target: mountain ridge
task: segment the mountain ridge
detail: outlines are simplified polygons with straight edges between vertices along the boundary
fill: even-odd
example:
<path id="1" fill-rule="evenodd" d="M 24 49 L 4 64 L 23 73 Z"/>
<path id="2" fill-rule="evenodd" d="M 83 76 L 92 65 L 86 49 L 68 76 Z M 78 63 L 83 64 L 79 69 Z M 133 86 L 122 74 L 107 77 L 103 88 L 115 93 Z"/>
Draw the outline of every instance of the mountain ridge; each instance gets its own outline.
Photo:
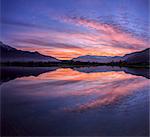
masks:
<path id="1" fill-rule="evenodd" d="M 134 52 L 126 54 L 123 56 L 96 56 L 90 55 L 80 56 L 76 58 L 73 58 L 72 61 L 88 62 L 93 63 L 91 62 L 96 63 L 103 63 L 118 62 L 120 61 L 130 63 L 149 63 L 149 58 L 150 48 L 147 48 L 141 51 Z"/>
<path id="2" fill-rule="evenodd" d="M 39 53 L 40 52 L 34 51 L 36 52 L 25 51 L 19 50 L 17 49 L 2 43 L 0 40 L 1 56 L 1 62 L 27 62 L 31 61 L 36 62 L 61 62 L 64 60 L 60 60 L 51 56 L 47 56 Z M 119 62 L 136 63 L 142 63 L 149 64 L 149 58 L 150 48 L 146 48 L 145 50 L 134 52 L 126 54 L 123 56 L 102 56 L 86 55 L 80 56 L 67 61 L 79 62 L 83 62 L 98 63 L 104 63 Z"/>
<path id="3" fill-rule="evenodd" d="M 49 56 L 43 55 L 36 51 L 35 52 L 25 51 L 19 50 L 10 46 L 6 45 L 1 42 L 0 41 L 1 55 L 1 61 L 4 62 L 10 61 L 11 62 L 17 61 L 18 62 L 30 62 L 28 61 L 41 62 L 39 61 L 44 62 L 59 62 L 61 61 L 51 56 Z"/>

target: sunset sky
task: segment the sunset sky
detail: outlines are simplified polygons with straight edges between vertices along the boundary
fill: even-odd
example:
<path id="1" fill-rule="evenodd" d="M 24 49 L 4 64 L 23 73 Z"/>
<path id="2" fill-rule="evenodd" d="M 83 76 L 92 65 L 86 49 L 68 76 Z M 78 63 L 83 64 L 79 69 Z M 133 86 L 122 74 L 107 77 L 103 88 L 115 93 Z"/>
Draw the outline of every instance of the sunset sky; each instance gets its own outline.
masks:
<path id="1" fill-rule="evenodd" d="M 150 38 L 148 22 L 148 12 L 149 0 L 1 0 L 1 27 L 2 29 L 0 38 L 2 42 L 9 45 L 22 50 L 37 51 L 43 54 L 52 56 L 61 59 L 69 59 L 83 55 L 105 55 L 109 56 L 124 55 L 124 54 L 144 49 L 149 47 L 149 43 L 148 39 Z"/>

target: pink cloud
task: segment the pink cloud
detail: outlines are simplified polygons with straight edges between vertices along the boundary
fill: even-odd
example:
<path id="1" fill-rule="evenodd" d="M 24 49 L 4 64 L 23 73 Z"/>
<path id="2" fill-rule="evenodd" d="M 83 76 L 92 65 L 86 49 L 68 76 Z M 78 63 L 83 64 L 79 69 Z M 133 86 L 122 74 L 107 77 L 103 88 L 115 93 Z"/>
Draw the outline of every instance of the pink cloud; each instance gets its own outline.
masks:
<path id="1" fill-rule="evenodd" d="M 126 44 L 131 46 L 128 48 L 139 49 L 146 48 L 148 44 L 148 42 L 144 41 L 142 38 L 140 39 L 134 36 L 130 33 L 124 31 L 117 26 L 112 25 L 103 23 L 102 22 L 90 19 L 88 19 L 81 17 L 61 17 L 61 21 L 62 21 L 85 27 L 89 29 L 93 29 L 97 31 L 99 34 L 99 39 L 104 40 L 109 40 L 113 42 L 114 41 L 119 43 L 122 44 Z M 120 46 L 121 47 L 123 45 L 120 45 Z"/>

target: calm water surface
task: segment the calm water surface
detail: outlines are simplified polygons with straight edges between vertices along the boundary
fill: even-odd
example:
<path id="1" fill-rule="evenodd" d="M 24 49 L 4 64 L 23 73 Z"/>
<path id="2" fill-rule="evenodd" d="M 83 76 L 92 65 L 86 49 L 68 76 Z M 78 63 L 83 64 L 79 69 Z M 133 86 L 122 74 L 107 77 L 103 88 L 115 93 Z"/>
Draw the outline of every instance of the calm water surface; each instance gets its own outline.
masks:
<path id="1" fill-rule="evenodd" d="M 149 79 L 140 70 L 136 73 L 132 69 L 132 73 L 128 73 L 127 69 L 123 71 L 120 68 L 93 67 L 89 68 L 73 68 L 75 69 L 67 68 L 9 68 L 9 71 L 5 70 L 2 77 L 4 78 L 1 83 L 1 97 L 2 119 L 2 135 L 16 135 L 23 136 L 27 135 L 50 136 L 148 136 L 149 128 Z M 139 76 L 136 74 L 140 73 Z"/>

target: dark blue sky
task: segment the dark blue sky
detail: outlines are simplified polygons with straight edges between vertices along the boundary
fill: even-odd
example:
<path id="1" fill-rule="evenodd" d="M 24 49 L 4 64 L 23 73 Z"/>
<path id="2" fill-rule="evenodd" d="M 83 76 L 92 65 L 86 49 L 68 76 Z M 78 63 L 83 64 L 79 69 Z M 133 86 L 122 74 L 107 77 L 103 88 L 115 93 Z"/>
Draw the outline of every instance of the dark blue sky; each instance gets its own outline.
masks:
<path id="1" fill-rule="evenodd" d="M 1 39 L 4 43 L 9 44 L 19 49 L 25 50 L 38 51 L 44 54 L 51 55 L 60 58 L 70 58 L 85 54 L 98 55 L 122 55 L 126 53 L 138 50 L 141 50 L 148 47 L 148 37 L 149 39 L 148 30 L 148 15 L 149 11 L 148 6 L 148 0 L 1 0 L 1 25 L 2 29 L 1 34 Z"/>

